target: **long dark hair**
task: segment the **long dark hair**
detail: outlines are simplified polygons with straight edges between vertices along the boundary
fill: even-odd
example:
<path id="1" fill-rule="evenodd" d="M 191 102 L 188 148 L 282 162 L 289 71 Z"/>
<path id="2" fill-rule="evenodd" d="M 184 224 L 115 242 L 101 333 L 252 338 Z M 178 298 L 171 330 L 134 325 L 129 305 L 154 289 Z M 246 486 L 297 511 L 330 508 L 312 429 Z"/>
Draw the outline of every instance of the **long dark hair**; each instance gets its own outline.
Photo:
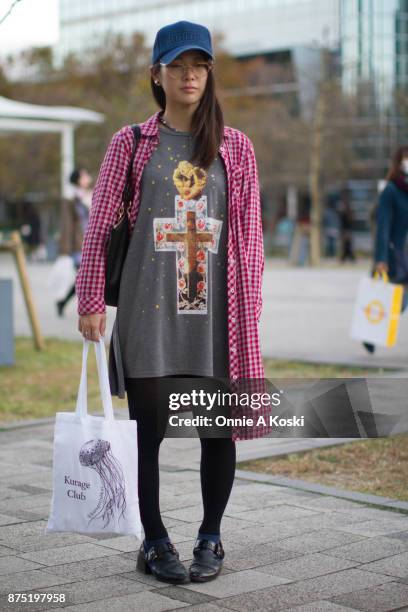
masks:
<path id="1" fill-rule="evenodd" d="M 195 138 L 195 145 L 192 156 L 192 161 L 204 169 L 208 168 L 215 158 L 218 152 L 219 147 L 223 139 L 224 126 L 223 111 L 217 98 L 215 80 L 212 69 L 208 74 L 205 90 L 199 104 L 192 117 L 191 128 L 192 133 Z M 155 84 L 154 79 L 151 74 L 151 87 L 153 95 L 157 103 L 164 112 L 166 106 L 166 97 L 163 87 Z M 153 65 L 155 75 L 160 69 L 160 63 L 158 62 Z"/>
<path id="2" fill-rule="evenodd" d="M 386 180 L 390 181 L 394 181 L 400 177 L 402 173 L 401 168 L 401 162 L 404 157 L 408 157 L 408 146 L 406 145 L 404 146 L 400 146 L 395 152 L 392 159 L 392 163 L 390 168 L 386 176 Z"/>

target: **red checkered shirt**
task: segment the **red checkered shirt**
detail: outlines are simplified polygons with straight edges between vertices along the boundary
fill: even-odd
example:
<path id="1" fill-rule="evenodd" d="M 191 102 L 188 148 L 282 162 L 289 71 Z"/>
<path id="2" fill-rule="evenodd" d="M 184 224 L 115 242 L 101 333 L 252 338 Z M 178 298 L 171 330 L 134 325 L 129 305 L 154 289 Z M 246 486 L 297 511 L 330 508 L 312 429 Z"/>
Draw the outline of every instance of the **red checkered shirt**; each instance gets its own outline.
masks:
<path id="1" fill-rule="evenodd" d="M 253 379 L 251 385 L 263 390 L 264 369 L 260 346 L 258 326 L 262 308 L 262 282 L 264 267 L 264 255 L 260 199 L 257 165 L 252 141 L 242 132 L 227 125 L 224 129 L 224 138 L 219 150 L 219 154 L 225 165 L 228 189 L 228 311 L 229 367 L 230 380 Z M 133 133 L 130 125 L 126 125 L 113 135 L 102 163 L 94 190 L 88 224 L 83 240 L 81 265 L 76 278 L 76 290 L 78 301 L 78 314 L 105 313 L 104 286 L 107 238 L 116 219 L 124 186 L 133 143 Z M 157 111 L 144 122 L 140 124 L 141 134 L 132 170 L 132 180 L 135 186 L 134 196 L 129 213 L 129 224 L 132 232 L 138 214 L 140 199 L 140 186 L 143 169 L 159 142 L 159 115 L 161 111 Z M 233 437 L 237 440 L 261 437 L 271 428 L 260 426 L 234 428 Z M 255 416 L 263 414 L 267 420 L 271 407 L 262 407 Z"/>

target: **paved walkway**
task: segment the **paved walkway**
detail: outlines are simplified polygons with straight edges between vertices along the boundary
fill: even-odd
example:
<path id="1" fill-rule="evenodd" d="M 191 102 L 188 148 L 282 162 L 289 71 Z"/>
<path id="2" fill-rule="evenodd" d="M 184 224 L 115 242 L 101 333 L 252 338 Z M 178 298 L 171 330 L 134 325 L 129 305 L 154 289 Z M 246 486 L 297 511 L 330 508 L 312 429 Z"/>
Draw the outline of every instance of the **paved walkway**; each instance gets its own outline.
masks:
<path id="1" fill-rule="evenodd" d="M 63 606 L 78 612 L 131 611 L 155 612 L 180 609 L 197 612 L 243 611 L 291 611 L 304 612 L 361 610 L 375 612 L 408 609 L 408 515 L 380 509 L 336 497 L 251 481 L 237 475 L 222 524 L 222 538 L 226 554 L 222 572 L 216 580 L 205 584 L 168 585 L 137 571 L 135 567 L 139 542 L 135 537 L 107 535 L 96 537 L 68 533 L 44 534 L 50 506 L 52 483 L 52 423 L 0 432 L 0 610 L 49 610 Z M 183 561 L 188 567 L 197 530 L 202 517 L 202 509 L 198 467 L 199 439 L 165 439 L 161 449 L 161 507 L 164 521 Z M 41 594 L 65 594 L 65 603 L 8 603 L 8 593 Z"/>
<path id="2" fill-rule="evenodd" d="M 379 347 L 374 355 L 368 355 L 359 343 L 349 338 L 349 328 L 359 279 L 366 274 L 369 267 L 369 260 L 362 260 L 355 265 L 349 264 L 340 266 L 329 261 L 324 262 L 320 268 L 290 268 L 284 260 L 270 259 L 266 262 L 263 288 L 264 306 L 260 324 L 261 341 L 263 354 L 267 357 L 369 366 L 408 369 L 408 315 L 402 317 L 397 345 L 391 349 Z M 28 272 L 43 335 L 71 339 L 81 339 L 77 327 L 76 298 L 70 302 L 62 319 L 57 317 L 54 304 L 47 287 L 47 281 L 51 263 L 28 263 Z M 7 254 L 0 254 L 0 277 L 14 278 L 15 330 L 16 335 L 31 335 L 28 317 L 24 307 L 23 297 L 11 256 Z M 115 308 L 107 307 L 106 339 L 110 339 L 116 312 Z"/>

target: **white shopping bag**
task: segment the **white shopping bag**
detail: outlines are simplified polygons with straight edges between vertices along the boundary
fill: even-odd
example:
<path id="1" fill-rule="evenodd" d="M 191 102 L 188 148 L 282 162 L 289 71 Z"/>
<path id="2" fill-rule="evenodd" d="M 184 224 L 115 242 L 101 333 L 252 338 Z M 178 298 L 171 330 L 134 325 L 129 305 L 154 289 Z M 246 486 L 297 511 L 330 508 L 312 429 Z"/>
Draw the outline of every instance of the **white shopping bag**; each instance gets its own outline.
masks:
<path id="1" fill-rule="evenodd" d="M 382 279 L 378 278 L 378 273 L 372 278 L 361 278 L 358 293 L 354 308 L 351 329 L 351 338 L 387 347 L 391 347 L 396 343 L 403 292 L 403 286 L 388 282 L 388 275 L 383 274 Z"/>
<path id="2" fill-rule="evenodd" d="M 47 287 L 51 292 L 56 300 L 62 300 L 71 288 L 75 281 L 76 277 L 76 270 L 73 259 L 70 255 L 60 255 L 55 261 L 50 271 L 47 283 Z"/>
<path id="3" fill-rule="evenodd" d="M 128 419 L 115 419 L 113 411 L 104 341 L 101 337 L 99 342 L 94 342 L 104 416 L 92 416 L 87 413 L 87 358 L 90 341 L 84 339 L 83 350 L 82 372 L 75 412 L 57 412 L 55 422 L 53 468 L 53 493 L 50 514 L 45 532 L 111 533 L 130 534 L 142 538 L 138 493 L 137 421 Z"/>

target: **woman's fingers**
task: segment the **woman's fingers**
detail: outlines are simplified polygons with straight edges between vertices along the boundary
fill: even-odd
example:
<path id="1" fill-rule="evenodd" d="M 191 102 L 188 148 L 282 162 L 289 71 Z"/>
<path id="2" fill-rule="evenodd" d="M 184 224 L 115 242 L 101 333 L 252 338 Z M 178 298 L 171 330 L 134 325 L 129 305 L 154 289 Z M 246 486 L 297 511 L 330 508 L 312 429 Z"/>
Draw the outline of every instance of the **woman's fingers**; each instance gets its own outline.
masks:
<path id="1" fill-rule="evenodd" d="M 377 271 L 381 272 L 383 271 L 387 272 L 388 270 L 388 264 L 385 262 L 377 262 L 375 267 Z"/>
<path id="2" fill-rule="evenodd" d="M 106 314 L 101 314 L 97 313 L 97 314 L 86 315 L 80 316 L 78 324 L 78 329 L 85 339 L 96 342 L 99 342 L 101 336 L 103 336 L 105 332 L 106 322 Z"/>
<path id="3" fill-rule="evenodd" d="M 90 338 L 92 341 L 99 342 L 100 338 L 100 336 L 99 325 L 97 326 L 93 326 L 91 329 L 91 334 Z"/>

